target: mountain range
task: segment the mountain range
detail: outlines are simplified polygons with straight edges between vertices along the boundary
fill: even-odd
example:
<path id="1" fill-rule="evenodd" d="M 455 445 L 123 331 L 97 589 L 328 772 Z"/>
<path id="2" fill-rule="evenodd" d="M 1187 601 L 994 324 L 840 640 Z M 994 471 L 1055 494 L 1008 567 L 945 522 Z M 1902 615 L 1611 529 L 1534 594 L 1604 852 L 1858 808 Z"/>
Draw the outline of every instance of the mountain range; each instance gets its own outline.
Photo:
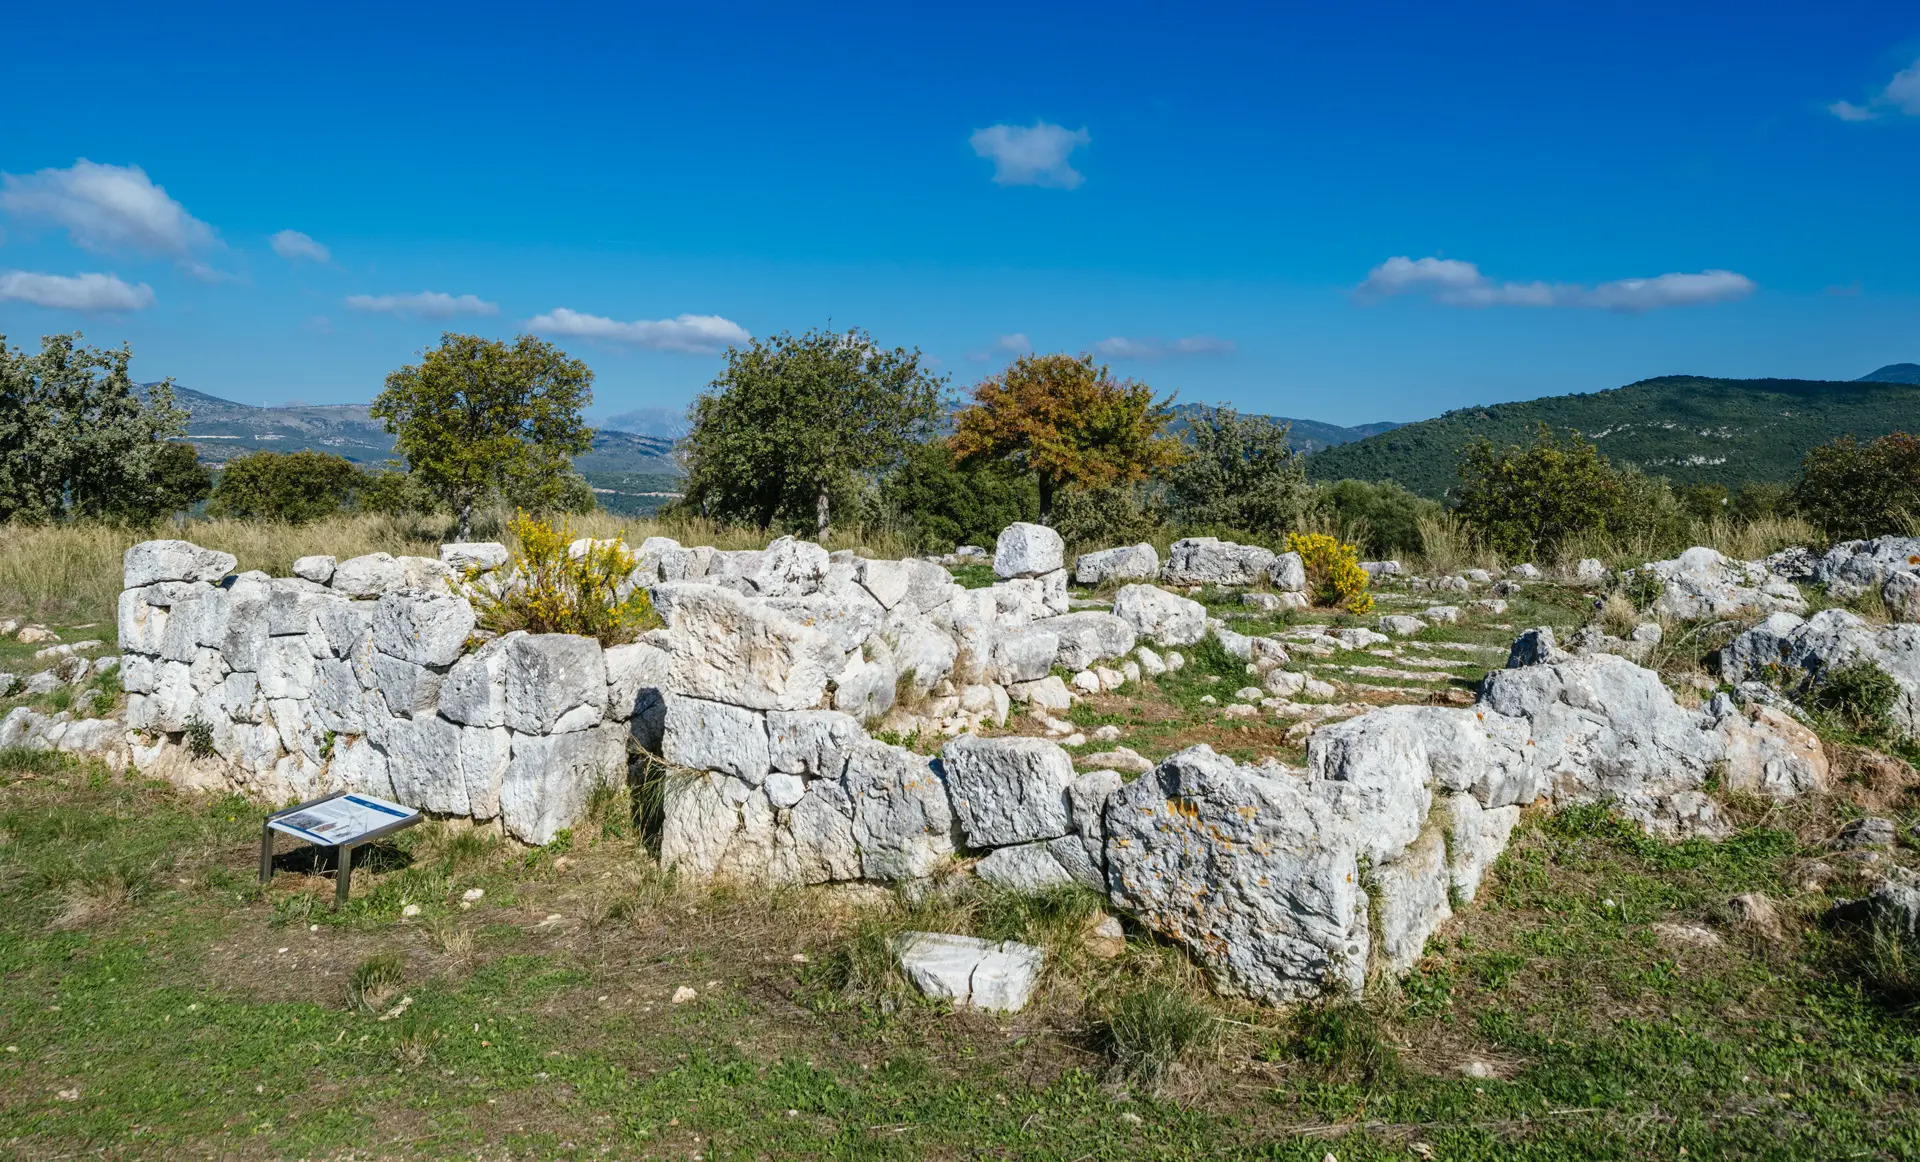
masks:
<path id="1" fill-rule="evenodd" d="M 1835 381 L 1664 376 L 1605 391 L 1461 409 L 1312 454 L 1306 461 L 1310 479 L 1392 479 L 1415 492 L 1438 499 L 1457 483 L 1461 448 L 1482 437 L 1502 446 L 1527 443 L 1540 425 L 1590 438 L 1615 464 L 1631 465 L 1678 483 L 1710 483 L 1734 489 L 1749 481 L 1783 483 L 1795 478 L 1802 457 L 1812 447 L 1849 434 L 1865 440 L 1920 424 L 1920 366 L 1906 364 L 1883 369 L 1861 380 Z M 1884 379 L 1906 368 L 1916 373 L 1913 381 Z"/>
<path id="2" fill-rule="evenodd" d="M 1424 421 L 1343 426 L 1296 418 L 1268 417 L 1287 425 L 1312 479 L 1392 479 L 1420 494 L 1440 499 L 1456 482 L 1461 448 L 1481 436 L 1501 445 L 1525 443 L 1540 424 L 1591 439 L 1613 460 L 1682 483 L 1713 483 L 1735 488 L 1748 481 L 1782 482 L 1792 479 L 1806 450 L 1847 433 L 1866 439 L 1920 425 L 1920 364 L 1901 362 L 1851 381 L 1658 377 L 1611 390 L 1460 409 Z M 254 406 L 175 386 L 176 401 L 191 414 L 187 436 L 202 460 L 217 467 L 240 452 L 323 450 L 369 466 L 393 459 L 394 440 L 361 404 Z M 646 407 L 600 420 L 591 451 L 574 460 L 607 508 L 644 514 L 673 496 L 683 475 L 672 448 L 687 426 L 683 412 Z M 1202 405 L 1176 406 L 1176 431 L 1190 423 Z"/>

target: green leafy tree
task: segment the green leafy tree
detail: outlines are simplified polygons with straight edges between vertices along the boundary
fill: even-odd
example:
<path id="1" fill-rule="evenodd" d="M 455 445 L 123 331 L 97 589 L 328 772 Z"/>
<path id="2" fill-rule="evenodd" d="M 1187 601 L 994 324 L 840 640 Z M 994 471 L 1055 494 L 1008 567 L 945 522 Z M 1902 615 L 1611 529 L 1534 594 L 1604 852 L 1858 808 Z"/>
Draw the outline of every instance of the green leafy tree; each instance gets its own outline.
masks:
<path id="1" fill-rule="evenodd" d="M 1920 437 L 1897 431 L 1862 446 L 1851 435 L 1813 449 L 1803 458 L 1801 473 L 1791 492 L 1791 503 L 1797 511 L 1836 540 L 1857 539 L 1915 530 L 1920 521 Z"/>
<path id="2" fill-rule="evenodd" d="M 1005 371 L 978 384 L 972 391 L 973 403 L 959 414 L 952 447 L 964 461 L 1003 460 L 1037 477 L 1041 520 L 1052 519 L 1055 496 L 1065 485 L 1094 489 L 1140 482 L 1179 462 L 1183 454 L 1178 440 L 1167 434 L 1172 417 L 1171 398 L 1156 401 L 1148 384 L 1114 379 L 1106 366 L 1095 364 L 1091 355 L 1052 354 L 1020 357 Z"/>
<path id="3" fill-rule="evenodd" d="M 929 548 L 948 549 L 963 544 L 990 545 L 1006 525 L 1035 518 L 1038 507 L 1037 487 L 1032 477 L 999 463 L 957 464 L 947 440 L 934 440 L 907 448 L 902 464 L 881 483 L 881 516 L 910 528 L 920 543 Z"/>
<path id="4" fill-rule="evenodd" d="M 1440 504 L 1417 495 L 1393 481 L 1369 482 L 1358 480 L 1342 480 L 1318 487 L 1314 506 L 1331 517 L 1344 536 L 1359 542 L 1369 555 L 1381 556 L 1417 552 L 1423 548 L 1422 520 L 1437 518 L 1444 512 Z"/>
<path id="5" fill-rule="evenodd" d="M 149 482 L 156 515 L 164 515 L 190 508 L 211 496 L 214 480 L 212 471 L 199 460 L 197 450 L 191 443 L 171 442 L 159 447 Z"/>
<path id="6" fill-rule="evenodd" d="M 580 416 L 591 400 L 592 371 L 556 347 L 531 335 L 521 335 L 513 344 L 447 332 L 437 347 L 426 352 L 420 363 L 395 370 L 368 411 L 396 436 L 396 447 L 421 485 L 458 519 L 458 537 L 469 537 L 475 508 L 487 499 L 511 493 L 522 507 L 538 510 L 558 507 L 572 488 L 570 458 L 592 448 L 592 433 Z"/>
<path id="7" fill-rule="evenodd" d="M 403 462 L 388 461 L 379 468 L 363 470 L 356 497 L 356 507 L 360 512 L 388 516 L 410 516 L 431 513 L 435 507 L 435 498 L 414 475 L 406 471 Z"/>
<path id="8" fill-rule="evenodd" d="M 305 450 L 288 453 L 260 451 L 236 457 L 226 464 L 213 491 L 207 511 L 211 516 L 302 523 L 332 515 L 349 505 L 363 477 L 355 464 L 337 455 Z"/>
<path id="9" fill-rule="evenodd" d="M 1566 537 L 1577 532 L 1603 530 L 1619 510 L 1625 491 L 1621 477 L 1594 445 L 1573 434 L 1563 439 L 1541 424 L 1531 445 L 1499 449 L 1483 438 L 1463 448 L 1460 485 L 1456 493 L 1456 511 L 1492 549 L 1512 559 L 1530 560 L 1552 552 Z"/>
<path id="10" fill-rule="evenodd" d="M 913 445 L 929 437 L 938 418 L 944 380 L 923 368 L 918 350 L 880 348 L 862 330 L 811 330 L 798 337 L 786 332 L 727 351 L 727 366 L 691 408 L 692 427 L 681 449 L 688 472 L 683 507 L 720 520 L 747 522 L 764 529 L 776 523 L 798 528 L 810 523 L 818 537 L 829 532 L 835 496 L 850 497 L 862 476 L 896 467 Z"/>
<path id="11" fill-rule="evenodd" d="M 108 350 L 80 346 L 78 333 L 43 337 L 40 352 L 30 355 L 0 340 L 0 520 L 50 521 L 75 517 L 144 523 L 170 511 L 175 494 L 163 492 L 160 478 L 167 464 L 169 440 L 184 434 L 188 414 L 174 405 L 170 381 L 149 385 L 143 392 L 130 377 L 131 348 Z"/>
<path id="12" fill-rule="evenodd" d="M 1304 466 L 1289 444 L 1290 426 L 1263 416 L 1244 416 L 1229 407 L 1206 408 L 1191 417 L 1187 434 L 1189 454 L 1165 476 L 1173 513 L 1185 530 L 1216 529 L 1273 538 L 1298 525 L 1312 503 L 1312 490 L 1306 481 Z"/>

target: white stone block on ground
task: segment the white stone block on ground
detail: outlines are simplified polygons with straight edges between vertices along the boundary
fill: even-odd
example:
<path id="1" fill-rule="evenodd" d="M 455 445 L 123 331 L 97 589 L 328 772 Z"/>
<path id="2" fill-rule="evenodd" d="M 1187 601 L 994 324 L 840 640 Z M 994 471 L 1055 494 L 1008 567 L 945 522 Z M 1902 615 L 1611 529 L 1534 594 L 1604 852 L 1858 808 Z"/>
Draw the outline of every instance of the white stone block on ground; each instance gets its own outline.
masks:
<path id="1" fill-rule="evenodd" d="M 1028 1004 L 1045 962 L 1042 949 L 1009 941 L 996 944 L 971 937 L 940 933 L 910 932 L 900 937 L 895 949 L 903 970 L 917 989 L 931 998 L 950 1000 L 955 1006 L 1005 1013 L 1018 1012 Z"/>
<path id="2" fill-rule="evenodd" d="M 994 558 L 994 570 L 997 576 L 1006 579 L 1038 576 L 1063 569 L 1064 542 L 1059 533 L 1047 526 L 1018 521 L 1002 531 L 996 543 Z"/>

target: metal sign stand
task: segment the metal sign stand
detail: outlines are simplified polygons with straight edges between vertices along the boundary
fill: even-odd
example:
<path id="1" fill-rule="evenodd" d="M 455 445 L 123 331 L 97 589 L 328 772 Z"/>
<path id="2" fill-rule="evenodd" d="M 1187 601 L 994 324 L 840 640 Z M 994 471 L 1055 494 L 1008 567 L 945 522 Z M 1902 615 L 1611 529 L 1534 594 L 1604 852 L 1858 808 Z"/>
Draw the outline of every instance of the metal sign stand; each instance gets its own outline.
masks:
<path id="1" fill-rule="evenodd" d="M 260 883 L 268 883 L 273 876 L 274 834 L 278 831 L 316 846 L 332 847 L 336 853 L 336 875 L 335 910 L 344 907 L 349 897 L 353 850 L 421 822 L 425 816 L 418 810 L 359 793 L 340 791 L 269 814 L 262 826 L 260 870 Z M 332 811 L 314 810 L 343 799 L 342 809 Z"/>

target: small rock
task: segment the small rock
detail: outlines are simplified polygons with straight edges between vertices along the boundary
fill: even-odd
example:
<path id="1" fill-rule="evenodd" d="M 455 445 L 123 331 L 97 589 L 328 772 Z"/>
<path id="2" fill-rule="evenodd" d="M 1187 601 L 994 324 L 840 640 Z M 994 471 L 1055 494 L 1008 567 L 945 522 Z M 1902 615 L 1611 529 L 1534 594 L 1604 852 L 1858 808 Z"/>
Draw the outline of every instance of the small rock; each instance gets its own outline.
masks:
<path id="1" fill-rule="evenodd" d="M 1020 1011 L 1028 1003 L 1045 961 L 1042 949 L 1010 941 L 997 944 L 970 937 L 945 933 L 907 932 L 895 942 L 895 951 L 903 970 L 917 989 L 931 998 L 951 1000 L 956 1006 L 1008 1013 Z"/>
<path id="2" fill-rule="evenodd" d="M 1257 718 L 1259 714 L 1259 706 L 1243 702 L 1237 702 L 1224 708 L 1222 712 L 1223 716 L 1230 719 L 1248 719 Z"/>
<path id="3" fill-rule="evenodd" d="M 1477 1059 L 1470 1059 L 1459 1066 L 1460 1072 L 1466 1076 L 1478 1079 L 1491 1078 L 1495 1076 L 1495 1071 L 1487 1062 Z"/>
<path id="4" fill-rule="evenodd" d="M 31 625 L 17 631 L 17 640 L 24 644 L 36 644 L 44 642 L 58 641 L 58 634 L 42 626 Z"/>
<path id="5" fill-rule="evenodd" d="M 462 899 L 467 902 L 476 902 L 484 898 L 485 894 L 484 889 L 478 888 L 469 888 L 463 894 Z"/>
<path id="6" fill-rule="evenodd" d="M 1101 684 L 1097 675 L 1091 670 L 1081 670 L 1073 675 L 1069 683 L 1072 689 L 1088 694 L 1096 694 L 1101 692 Z"/>
<path id="7" fill-rule="evenodd" d="M 671 1003 L 676 1005 L 690 1002 L 696 999 L 698 994 L 693 988 L 686 986 L 679 986 L 671 996 Z"/>
<path id="8" fill-rule="evenodd" d="M 1838 850 L 1854 850 L 1891 847 L 1895 837 L 1895 825 L 1890 819 L 1869 816 L 1851 821 L 1840 832 L 1833 845 Z"/>
<path id="9" fill-rule="evenodd" d="M 1085 734 L 1076 732 L 1058 740 L 1058 745 L 1064 748 L 1076 748 L 1086 745 L 1088 740 Z"/>
<path id="10" fill-rule="evenodd" d="M 1239 700 L 1258 703 L 1264 696 L 1264 692 L 1260 687 L 1249 686 L 1235 690 L 1234 697 Z"/>
<path id="11" fill-rule="evenodd" d="M 1099 727 L 1091 732 L 1090 737 L 1093 741 L 1108 742 L 1115 741 L 1122 737 L 1122 733 L 1119 727 L 1113 724 L 1107 724 Z"/>
<path id="12" fill-rule="evenodd" d="M 421 909 L 419 904 L 410 903 L 403 906 L 401 913 L 402 917 L 414 917 L 420 915 Z"/>
<path id="13" fill-rule="evenodd" d="M 1100 959 L 1111 959 L 1123 953 L 1125 948 L 1124 930 L 1118 918 L 1110 915 L 1101 915 L 1089 925 L 1084 943 L 1088 953 Z"/>
<path id="14" fill-rule="evenodd" d="M 1739 895 L 1729 902 L 1729 906 L 1737 921 L 1771 942 L 1778 943 L 1785 939 L 1785 931 L 1777 909 L 1771 899 L 1763 893 L 1752 892 Z"/>
<path id="15" fill-rule="evenodd" d="M 1200 697 L 1199 702 L 1204 705 L 1216 705 L 1218 700 L 1211 694 L 1207 694 Z"/>
<path id="16" fill-rule="evenodd" d="M 1708 928 L 1695 924 L 1668 922 L 1658 922 L 1651 927 L 1657 938 L 1666 945 L 1702 949 L 1720 948 L 1723 942 L 1720 936 Z"/>

